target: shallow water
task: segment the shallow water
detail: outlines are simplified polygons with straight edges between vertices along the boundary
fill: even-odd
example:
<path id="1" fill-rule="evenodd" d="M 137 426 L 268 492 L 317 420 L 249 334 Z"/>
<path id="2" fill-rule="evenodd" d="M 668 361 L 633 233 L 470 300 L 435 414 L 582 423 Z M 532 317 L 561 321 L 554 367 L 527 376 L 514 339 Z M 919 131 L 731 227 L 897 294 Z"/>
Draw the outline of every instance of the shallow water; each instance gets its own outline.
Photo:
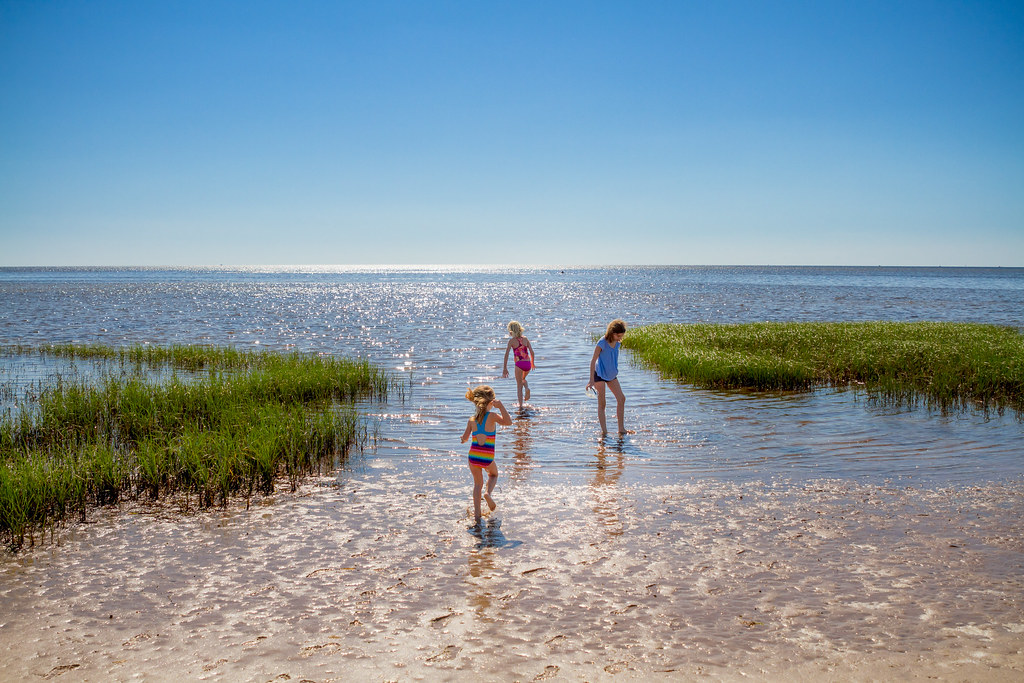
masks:
<path id="1" fill-rule="evenodd" d="M 462 455 L 459 439 L 471 406 L 462 398 L 467 386 L 490 382 L 508 406 L 515 404 L 515 379 L 501 379 L 507 321 L 521 320 L 538 354 L 538 368 L 528 376 L 534 394 L 505 445 L 532 468 L 572 473 L 585 470 L 598 445 L 595 403 L 583 393 L 594 337 L 612 317 L 623 317 L 628 323 L 850 320 L 937 320 L 981 322 L 1024 328 L 1024 269 L 683 267 L 675 268 L 529 269 L 387 268 L 343 269 L 0 269 L 0 345 L 62 342 L 226 344 L 366 356 L 401 375 L 409 385 L 403 401 L 368 408 L 381 424 L 380 458 L 403 453 Z M 637 432 L 620 444 L 629 480 L 689 481 L 693 476 L 743 480 L 828 476 L 878 482 L 893 479 L 930 485 L 1006 479 L 1024 475 L 1024 423 L 1011 414 L 954 413 L 881 406 L 855 390 L 777 394 L 700 391 L 634 365 L 625 351 L 620 360 L 620 381 L 627 396 L 626 425 Z M 2 365 L 0 380 L 35 377 L 30 369 Z"/>
<path id="2" fill-rule="evenodd" d="M 1024 269 L 685 269 L 453 270 L 0 270 L 0 344 L 62 342 L 234 344 L 368 356 L 407 379 L 405 398 L 363 407 L 379 426 L 379 440 L 335 474 L 244 508 L 182 515 L 174 503 L 98 510 L 32 549 L 0 560 L 0 681 L 60 677 L 77 680 L 463 680 L 692 680 L 1005 680 L 1024 677 L 1024 493 L 1021 422 L 1012 417 L 879 406 L 857 391 L 772 394 L 697 391 L 620 360 L 630 437 L 599 440 L 593 402 L 583 392 L 594 334 L 616 315 L 634 325 L 652 322 L 787 320 L 966 320 L 1022 327 Z M 490 381 L 508 404 L 514 404 L 514 381 L 500 379 L 506 322 L 514 317 L 523 322 L 539 356 L 531 405 L 498 434 L 498 511 L 473 527 L 462 433 L 471 405 L 462 398 L 466 385 Z M 65 371 L 22 358 L 6 375 L 20 385 Z"/>
<path id="3" fill-rule="evenodd" d="M 476 680 L 772 680 L 1013 680 L 1024 674 L 1024 551 L 1018 531 L 1024 518 L 1022 485 L 928 490 L 821 480 L 804 484 L 731 484 L 708 480 L 685 484 L 624 483 L 628 465 L 613 448 L 593 457 L 580 484 L 548 471 L 518 479 L 512 465 L 496 495 L 500 508 L 477 529 L 468 511 L 466 466 L 449 459 L 356 457 L 335 477 L 312 482 L 295 494 L 281 493 L 251 509 L 183 516 L 173 509 L 131 508 L 96 512 L 93 523 L 63 531 L 61 542 L 0 560 L 0 647 L 9 654 L 0 658 L 0 681 L 68 676 L 74 680 L 457 680 L 469 675 Z"/>

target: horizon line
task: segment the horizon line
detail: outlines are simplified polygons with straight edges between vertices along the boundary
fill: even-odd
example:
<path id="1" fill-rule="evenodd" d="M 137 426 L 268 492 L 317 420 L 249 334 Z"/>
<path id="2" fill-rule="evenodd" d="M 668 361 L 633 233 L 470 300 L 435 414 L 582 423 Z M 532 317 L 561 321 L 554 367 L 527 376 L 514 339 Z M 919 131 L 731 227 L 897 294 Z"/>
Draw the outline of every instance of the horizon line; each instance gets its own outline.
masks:
<path id="1" fill-rule="evenodd" d="M 1024 265 L 956 264 L 900 264 L 892 263 L 870 264 L 786 263 L 614 263 L 603 264 L 563 263 L 539 264 L 507 263 L 474 264 L 464 263 L 382 263 L 314 263 L 292 264 L 259 263 L 241 264 L 204 264 L 200 263 L 190 264 L 0 264 L 0 270 L 63 269 L 100 270 L 111 269 L 146 270 L 203 269 L 430 269 L 488 270 L 493 269 L 524 269 L 541 270 L 564 269 L 639 268 L 895 268 L 962 268 L 1021 269 Z"/>

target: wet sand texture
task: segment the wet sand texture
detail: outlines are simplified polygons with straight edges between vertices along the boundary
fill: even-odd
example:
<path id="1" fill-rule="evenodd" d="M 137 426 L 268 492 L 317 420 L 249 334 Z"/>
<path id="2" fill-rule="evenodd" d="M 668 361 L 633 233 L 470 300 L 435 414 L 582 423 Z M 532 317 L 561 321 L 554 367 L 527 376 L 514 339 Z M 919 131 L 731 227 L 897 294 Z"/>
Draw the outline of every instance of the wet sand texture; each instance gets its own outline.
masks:
<path id="1" fill-rule="evenodd" d="M 448 486 L 460 470 L 447 465 L 434 476 L 382 458 L 254 508 L 185 517 L 151 510 L 122 511 L 64 535 L 64 542 L 3 559 L 0 681 L 25 680 L 462 680 L 526 681 L 539 680 L 1022 680 L 1024 674 L 1024 544 L 1021 539 L 1024 484 L 939 490 L 878 487 L 833 481 L 772 485 L 705 482 L 643 486 L 618 483 L 614 458 L 588 484 L 559 483 L 555 477 L 499 484 L 497 511 L 471 532 L 469 486 Z"/>

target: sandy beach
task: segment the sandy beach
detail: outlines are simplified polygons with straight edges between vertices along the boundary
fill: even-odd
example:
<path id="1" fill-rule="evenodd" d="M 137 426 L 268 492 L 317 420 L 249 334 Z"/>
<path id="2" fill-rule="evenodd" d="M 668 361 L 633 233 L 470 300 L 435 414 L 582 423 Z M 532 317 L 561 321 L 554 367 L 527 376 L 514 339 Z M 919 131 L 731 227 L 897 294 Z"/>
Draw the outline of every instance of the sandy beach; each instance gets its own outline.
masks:
<path id="1" fill-rule="evenodd" d="M 468 478 L 460 458 L 425 454 L 411 458 L 358 456 L 338 475 L 312 481 L 295 493 L 280 493 L 251 508 L 182 515 L 175 509 L 131 506 L 96 512 L 87 524 L 64 529 L 58 540 L 1 560 L 0 680 L 126 681 L 131 680 L 313 681 L 474 680 L 1020 680 L 1024 673 L 1024 483 L 930 490 L 833 480 L 740 484 L 708 480 L 646 486 L 621 482 L 624 460 L 612 450 L 595 459 L 586 480 L 506 466 L 496 496 L 500 507 L 477 529 L 471 524 Z"/>

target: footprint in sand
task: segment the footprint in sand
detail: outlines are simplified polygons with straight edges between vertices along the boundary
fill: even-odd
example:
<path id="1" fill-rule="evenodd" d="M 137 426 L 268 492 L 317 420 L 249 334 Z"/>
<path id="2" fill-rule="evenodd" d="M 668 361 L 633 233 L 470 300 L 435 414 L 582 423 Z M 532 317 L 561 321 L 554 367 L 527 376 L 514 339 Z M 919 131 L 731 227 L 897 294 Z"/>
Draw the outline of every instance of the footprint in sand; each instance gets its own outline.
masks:
<path id="1" fill-rule="evenodd" d="M 76 664 L 64 665 L 60 665 L 54 668 L 47 674 L 42 678 L 52 678 L 77 668 L 81 666 L 81 664 L 75 663 Z"/>
<path id="2" fill-rule="evenodd" d="M 533 680 L 538 681 L 547 679 L 552 678 L 558 673 L 560 667 L 553 665 L 549 665 L 545 667 L 544 671 L 537 675 Z"/>
<path id="3" fill-rule="evenodd" d="M 458 656 L 459 652 L 461 652 L 461 648 L 453 645 L 450 645 L 445 647 L 442 651 L 426 660 L 428 662 L 435 662 L 451 660 Z"/>
<path id="4" fill-rule="evenodd" d="M 436 627 L 443 627 L 454 617 L 459 613 L 453 612 L 449 612 L 449 613 L 438 616 L 430 619 L 430 625 Z"/>

